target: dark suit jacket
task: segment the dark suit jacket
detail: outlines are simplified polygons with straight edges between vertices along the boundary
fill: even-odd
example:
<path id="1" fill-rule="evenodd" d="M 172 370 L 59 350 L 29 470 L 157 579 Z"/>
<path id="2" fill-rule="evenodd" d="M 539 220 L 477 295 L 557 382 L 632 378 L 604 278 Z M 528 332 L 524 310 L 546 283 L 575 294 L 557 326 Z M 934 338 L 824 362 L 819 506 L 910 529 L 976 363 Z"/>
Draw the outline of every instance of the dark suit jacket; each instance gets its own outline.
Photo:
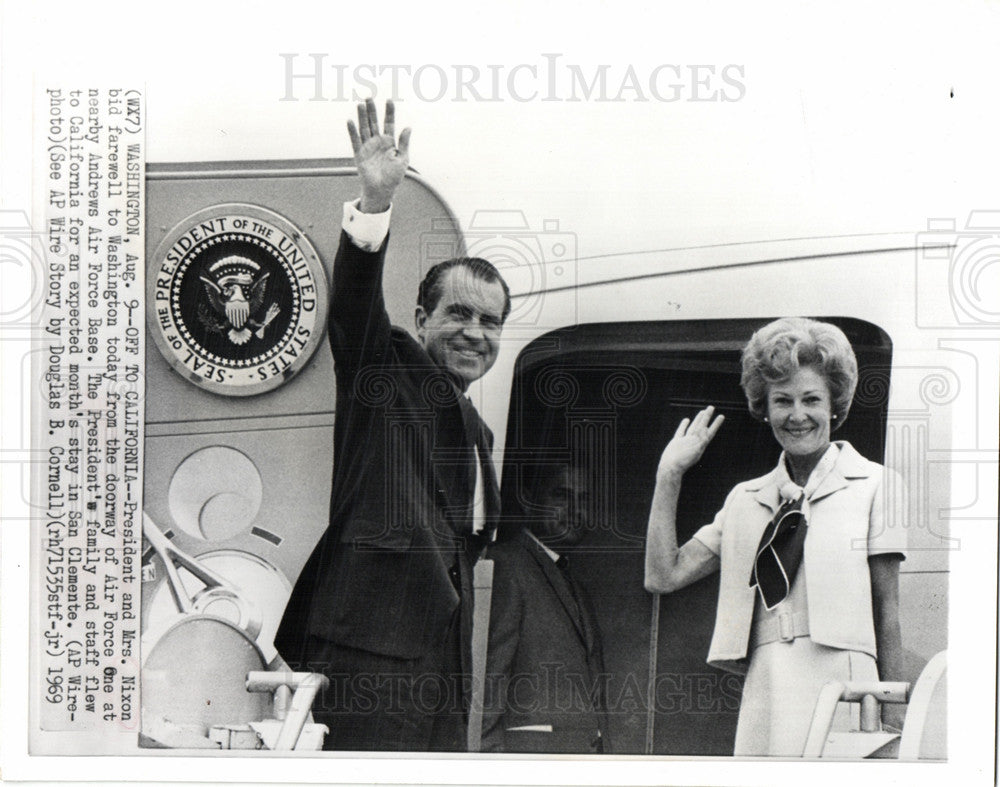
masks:
<path id="1" fill-rule="evenodd" d="M 460 608 L 465 672 L 469 672 L 472 595 L 471 568 L 477 554 L 471 533 L 476 454 L 472 440 L 479 429 L 490 446 L 493 439 L 470 403 L 462 402 L 454 384 L 407 332 L 390 325 L 382 294 L 382 273 L 387 240 L 376 254 L 361 251 L 343 233 L 334 265 L 329 327 L 336 374 L 335 456 L 329 528 L 319 542 L 296 583 L 275 640 L 276 647 L 289 664 L 303 664 L 309 659 L 308 636 L 391 657 L 415 659 L 442 645 L 454 615 Z"/>
<path id="2" fill-rule="evenodd" d="M 482 750 L 554 753 L 590 753 L 610 750 L 606 716 L 603 709 L 604 674 L 599 634 L 589 602 L 583 595 L 581 615 L 566 577 L 540 545 L 525 532 L 510 541 L 490 547 L 487 556 L 495 561 L 487 659 Z M 552 731 L 510 730 L 517 727 L 551 726 Z"/>

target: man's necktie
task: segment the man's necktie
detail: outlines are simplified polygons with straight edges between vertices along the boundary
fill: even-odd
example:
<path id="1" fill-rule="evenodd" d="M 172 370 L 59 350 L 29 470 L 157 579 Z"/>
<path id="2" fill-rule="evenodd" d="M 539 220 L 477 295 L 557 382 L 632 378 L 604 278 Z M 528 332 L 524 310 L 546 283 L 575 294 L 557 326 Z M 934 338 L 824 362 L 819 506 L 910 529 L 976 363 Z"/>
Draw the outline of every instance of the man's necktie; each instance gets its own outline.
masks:
<path id="1" fill-rule="evenodd" d="M 480 417 L 477 432 L 477 451 L 481 469 L 484 516 L 485 520 L 482 535 L 488 541 L 492 540 L 493 534 L 496 530 L 499 522 L 500 506 L 500 495 L 496 472 L 492 456 L 492 440 L 487 427 Z"/>
<path id="2" fill-rule="evenodd" d="M 499 487 L 492 457 L 492 436 L 468 396 L 460 395 L 458 401 L 462 414 L 468 449 L 466 455 L 469 459 L 466 466 L 470 496 L 469 509 L 469 521 L 471 529 L 466 535 L 474 549 L 478 550 L 490 543 L 499 521 L 500 503 Z"/>
<path id="3" fill-rule="evenodd" d="M 803 511 L 805 496 L 802 489 L 790 483 L 781 488 L 781 494 L 785 501 L 765 528 L 760 540 L 754 565 L 749 582 L 750 587 L 757 586 L 767 609 L 771 609 L 786 598 L 802 561 L 807 527 L 806 517 Z"/>
<path id="4" fill-rule="evenodd" d="M 569 559 L 564 555 L 556 559 L 556 565 L 560 570 L 569 588 L 577 609 L 577 615 L 588 645 L 593 644 L 594 627 L 589 615 L 588 600 L 583 589 L 576 581 L 569 571 Z"/>
<path id="5" fill-rule="evenodd" d="M 598 675 L 603 674 L 603 658 L 600 634 L 596 622 L 596 616 L 589 597 L 583 587 L 578 584 L 569 571 L 569 559 L 563 555 L 556 560 L 556 565 L 561 571 L 569 587 L 577 608 L 578 618 L 581 624 L 588 652 L 596 665 L 596 671 Z M 604 696 L 605 686 L 598 680 L 596 684 L 598 690 L 595 697 L 595 709 L 600 709 L 604 707 Z"/>

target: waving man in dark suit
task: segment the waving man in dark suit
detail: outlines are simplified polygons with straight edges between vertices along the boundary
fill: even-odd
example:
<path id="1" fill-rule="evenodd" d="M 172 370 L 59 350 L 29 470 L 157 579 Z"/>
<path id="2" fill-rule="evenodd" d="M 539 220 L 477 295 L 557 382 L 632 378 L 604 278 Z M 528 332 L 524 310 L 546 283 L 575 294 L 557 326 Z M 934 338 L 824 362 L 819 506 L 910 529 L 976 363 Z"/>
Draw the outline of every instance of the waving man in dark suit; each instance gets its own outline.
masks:
<path id="1" fill-rule="evenodd" d="M 332 685 L 314 708 L 315 720 L 331 727 L 324 748 L 362 750 L 465 750 L 472 610 L 472 568 L 485 537 L 496 524 L 499 498 L 491 455 L 492 435 L 465 394 L 470 383 L 485 374 L 496 361 L 501 330 L 511 307 L 508 288 L 491 263 L 475 258 L 451 259 L 430 269 L 420 287 L 415 314 L 416 340 L 404 330 L 390 325 L 381 288 L 392 199 L 408 168 L 409 128 L 395 138 L 393 105 L 387 102 L 384 131 L 380 133 L 373 101 L 358 106 L 358 124 L 347 123 L 362 189 L 360 201 L 345 204 L 343 231 L 334 266 L 329 330 L 336 375 L 335 462 L 329 527 L 307 563 L 292 593 L 275 644 L 290 666 L 326 673 Z"/>

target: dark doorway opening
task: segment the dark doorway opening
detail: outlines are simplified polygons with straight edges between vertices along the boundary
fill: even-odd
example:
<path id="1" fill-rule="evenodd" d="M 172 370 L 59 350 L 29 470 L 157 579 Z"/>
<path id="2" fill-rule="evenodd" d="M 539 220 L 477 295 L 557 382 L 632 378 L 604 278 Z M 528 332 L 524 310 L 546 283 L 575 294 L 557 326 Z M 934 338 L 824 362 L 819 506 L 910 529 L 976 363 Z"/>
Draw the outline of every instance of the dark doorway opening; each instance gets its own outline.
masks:
<path id="1" fill-rule="evenodd" d="M 587 538 L 574 550 L 574 572 L 593 598 L 610 675 L 607 696 L 614 753 L 731 755 L 743 678 L 708 667 L 705 660 L 714 624 L 718 581 L 717 574 L 662 599 L 643 589 L 644 538 L 659 455 L 682 418 L 711 403 L 727 416 L 725 425 L 700 462 L 685 477 L 678 513 L 678 538 L 681 543 L 714 517 L 732 486 L 770 471 L 781 452 L 768 427 L 750 418 L 740 384 L 740 352 L 753 332 L 771 320 L 736 320 L 589 324 L 550 332 L 529 345 L 517 359 L 508 419 L 502 489 L 504 515 L 499 538 L 511 537 L 525 520 L 532 482 L 547 464 L 574 464 L 584 468 L 590 485 Z M 859 358 L 860 381 L 849 419 L 832 437 L 849 441 L 863 456 L 883 461 L 892 347 L 889 337 L 879 327 L 853 318 L 819 317 L 843 329 Z"/>

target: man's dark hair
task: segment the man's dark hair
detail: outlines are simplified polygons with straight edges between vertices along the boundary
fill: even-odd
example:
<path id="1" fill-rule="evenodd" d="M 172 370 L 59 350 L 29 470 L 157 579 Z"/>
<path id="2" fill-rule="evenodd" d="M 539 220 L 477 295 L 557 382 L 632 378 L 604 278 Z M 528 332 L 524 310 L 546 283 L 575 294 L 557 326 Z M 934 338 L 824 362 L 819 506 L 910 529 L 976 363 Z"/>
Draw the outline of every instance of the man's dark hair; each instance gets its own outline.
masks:
<path id="1" fill-rule="evenodd" d="M 473 257 L 460 257 L 446 260 L 435 265 L 429 269 L 419 287 L 417 299 L 417 304 L 423 308 L 426 313 L 430 314 L 436 309 L 442 293 L 442 286 L 441 281 L 446 272 L 451 269 L 460 266 L 469 269 L 476 278 L 489 283 L 499 282 L 504 292 L 504 306 L 501 321 L 505 322 L 511 310 L 511 298 L 508 285 L 495 267 L 485 259 Z"/>

